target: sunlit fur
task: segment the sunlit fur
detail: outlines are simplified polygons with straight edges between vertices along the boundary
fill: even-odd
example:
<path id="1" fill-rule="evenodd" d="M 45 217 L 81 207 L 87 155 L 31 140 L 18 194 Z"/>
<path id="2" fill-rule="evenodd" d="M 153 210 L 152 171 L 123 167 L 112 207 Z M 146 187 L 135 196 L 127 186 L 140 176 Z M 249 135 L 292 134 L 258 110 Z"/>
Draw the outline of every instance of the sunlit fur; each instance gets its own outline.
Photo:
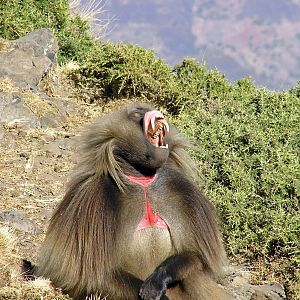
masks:
<path id="1" fill-rule="evenodd" d="M 172 126 L 166 138 L 169 144 L 169 150 L 152 149 L 147 147 L 154 147 L 146 139 L 140 124 L 134 121 L 140 114 L 153 109 L 145 105 L 130 106 L 102 118 L 83 132 L 78 153 L 78 163 L 70 179 L 65 196 L 55 211 L 50 223 L 39 257 L 36 273 L 50 279 L 56 285 L 77 299 L 84 299 L 87 295 L 100 294 L 110 300 L 137 299 L 141 284 L 167 257 L 180 254 L 191 256 L 189 262 L 178 271 L 179 278 L 183 278 L 184 289 L 177 287 L 167 290 L 171 300 L 182 299 L 228 299 L 217 286 L 215 279 L 221 274 L 226 258 L 217 227 L 214 208 L 203 196 L 191 180 L 191 170 L 195 169 L 185 149 L 188 143 Z M 125 175 L 141 176 L 144 168 L 134 168 L 128 161 L 136 161 L 139 157 L 150 173 L 154 168 L 158 178 L 149 187 L 148 192 L 152 208 L 162 216 L 169 226 L 169 231 L 160 231 L 161 229 L 148 229 L 136 232 L 136 227 L 143 214 L 145 205 L 143 192 L 141 188 L 127 179 Z M 142 161 L 152 150 L 155 151 L 151 161 Z"/>

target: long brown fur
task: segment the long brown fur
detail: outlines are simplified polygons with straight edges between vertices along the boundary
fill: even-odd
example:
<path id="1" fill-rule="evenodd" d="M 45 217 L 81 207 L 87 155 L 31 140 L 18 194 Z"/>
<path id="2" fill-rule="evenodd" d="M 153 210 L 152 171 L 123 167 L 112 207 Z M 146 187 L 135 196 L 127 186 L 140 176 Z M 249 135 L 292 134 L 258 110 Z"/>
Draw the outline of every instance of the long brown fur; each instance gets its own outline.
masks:
<path id="1" fill-rule="evenodd" d="M 157 151 L 150 163 L 149 171 L 155 169 L 158 178 L 148 187 L 149 198 L 152 206 L 168 223 L 169 231 L 156 228 L 136 232 L 135 229 L 144 212 L 144 195 L 141 187 L 129 181 L 125 175 L 146 175 L 128 162 L 128 158 L 134 161 L 147 156 L 148 145 L 140 125 L 135 118 L 153 109 L 146 105 L 128 106 L 103 118 L 88 128 L 82 135 L 78 163 L 68 184 L 66 194 L 54 213 L 41 249 L 36 274 L 49 278 L 56 285 L 76 299 L 83 299 L 89 295 L 101 295 L 109 300 L 140 299 L 138 295 L 147 300 L 160 298 L 146 296 L 152 283 L 160 276 L 163 268 L 174 275 L 174 283 L 167 287 L 166 295 L 161 298 L 175 300 L 184 299 L 227 299 L 225 293 L 218 287 L 216 280 L 222 273 L 226 258 L 217 226 L 215 210 L 192 182 L 190 172 L 194 167 L 186 151 L 187 142 L 178 133 L 176 129 L 171 127 L 170 132 L 166 137 L 170 146 L 165 159 Z"/>

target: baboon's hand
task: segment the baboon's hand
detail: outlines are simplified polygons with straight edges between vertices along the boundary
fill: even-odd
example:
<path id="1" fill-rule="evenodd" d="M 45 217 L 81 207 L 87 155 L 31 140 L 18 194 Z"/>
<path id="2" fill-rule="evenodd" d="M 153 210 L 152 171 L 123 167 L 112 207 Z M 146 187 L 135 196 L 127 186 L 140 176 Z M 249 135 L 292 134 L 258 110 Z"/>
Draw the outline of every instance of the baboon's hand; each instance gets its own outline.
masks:
<path id="1" fill-rule="evenodd" d="M 157 270 L 153 273 L 145 280 L 140 289 L 139 293 L 140 297 L 144 300 L 168 300 L 168 297 L 164 295 L 167 289 L 167 285 L 170 281 L 171 278 L 166 276 L 162 273 Z"/>

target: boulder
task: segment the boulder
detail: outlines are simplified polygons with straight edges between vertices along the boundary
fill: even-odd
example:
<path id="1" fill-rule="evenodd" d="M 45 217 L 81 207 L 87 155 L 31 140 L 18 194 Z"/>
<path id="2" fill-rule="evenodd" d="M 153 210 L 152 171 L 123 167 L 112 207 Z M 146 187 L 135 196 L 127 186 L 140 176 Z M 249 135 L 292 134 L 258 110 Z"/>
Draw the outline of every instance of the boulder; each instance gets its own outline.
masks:
<path id="1" fill-rule="evenodd" d="M 48 97 L 42 93 L 32 92 L 33 91 L 25 93 L 17 92 L 0 92 L 0 123 L 3 123 L 12 127 L 33 128 L 57 128 L 62 126 L 67 120 L 68 115 L 74 111 L 75 111 L 75 107 L 68 100 Z"/>
<path id="2" fill-rule="evenodd" d="M 0 93 L 0 122 L 13 125 L 15 124 L 19 126 L 30 128 L 40 127 L 40 122 L 39 120 L 32 111 L 26 104 L 23 100 L 23 95 L 19 93 Z"/>
<path id="3" fill-rule="evenodd" d="M 51 66 L 56 63 L 56 54 L 58 50 L 58 44 L 56 38 L 49 29 L 38 29 L 16 40 L 11 41 L 0 39 L 0 122 L 10 127 L 35 128 L 62 128 L 63 124 L 67 121 L 69 115 L 77 111 L 76 105 L 67 100 L 60 97 L 51 97 L 41 90 L 39 84 L 48 71 Z"/>
<path id="4" fill-rule="evenodd" d="M 13 211 L 8 211 L 0 212 L 0 222 L 1 222 L 8 225 L 20 231 L 30 233 L 35 235 L 40 233 L 41 231 L 37 224 L 34 221 L 30 220 L 26 213 L 20 210 L 11 210 Z"/>
<path id="5" fill-rule="evenodd" d="M 227 271 L 227 276 L 223 283 L 224 287 L 235 299 L 240 300 L 285 300 L 286 296 L 283 285 L 277 284 L 271 284 L 255 285 L 251 284 L 251 272 L 245 268 L 241 266 L 230 266 Z"/>
<path id="6" fill-rule="evenodd" d="M 15 82 L 18 86 L 27 87 L 36 87 L 40 81 L 47 72 L 56 59 L 56 54 L 58 50 L 58 44 L 56 39 L 52 32 L 48 29 L 38 29 L 16 40 L 8 42 L 11 46 L 6 48 L 9 50 L 0 53 L 0 78 L 8 78 Z"/>

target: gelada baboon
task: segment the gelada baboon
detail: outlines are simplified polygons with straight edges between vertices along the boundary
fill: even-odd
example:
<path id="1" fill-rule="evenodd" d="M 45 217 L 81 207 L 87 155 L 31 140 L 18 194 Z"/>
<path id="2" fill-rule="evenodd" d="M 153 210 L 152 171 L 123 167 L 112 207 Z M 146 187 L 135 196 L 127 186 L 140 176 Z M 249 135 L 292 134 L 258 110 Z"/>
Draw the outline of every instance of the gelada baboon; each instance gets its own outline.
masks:
<path id="1" fill-rule="evenodd" d="M 191 179 L 189 172 L 192 163 L 185 150 L 187 143 L 178 133 L 175 128 L 170 127 L 162 114 L 145 104 L 128 106 L 101 119 L 87 129 L 82 136 L 78 163 L 69 182 L 65 196 L 55 211 L 50 223 L 39 257 L 37 274 L 51 279 L 54 284 L 76 299 L 84 299 L 88 295 L 100 295 L 110 300 L 154 300 L 163 299 L 208 300 L 227 299 L 227 295 L 216 283 L 226 259 L 216 222 L 215 210 L 211 204 L 201 193 Z"/>

